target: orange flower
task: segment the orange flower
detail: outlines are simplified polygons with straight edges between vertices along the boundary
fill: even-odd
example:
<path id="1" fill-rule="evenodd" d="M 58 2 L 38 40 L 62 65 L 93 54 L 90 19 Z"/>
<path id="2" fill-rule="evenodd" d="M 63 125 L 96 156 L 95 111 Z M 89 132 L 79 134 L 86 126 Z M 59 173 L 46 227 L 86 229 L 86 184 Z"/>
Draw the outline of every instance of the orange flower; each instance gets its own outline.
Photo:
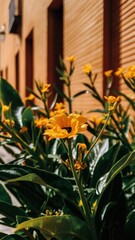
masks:
<path id="1" fill-rule="evenodd" d="M 113 70 L 107 70 L 109 71 L 105 71 L 104 74 L 106 77 L 111 77 L 112 75 Z"/>
<path id="2" fill-rule="evenodd" d="M 92 116 L 90 120 L 93 124 L 97 126 L 102 123 L 104 123 L 104 118 L 103 117 L 93 116 Z"/>
<path id="3" fill-rule="evenodd" d="M 87 163 L 85 162 L 81 162 L 77 160 L 74 160 L 74 166 L 76 170 L 76 171 L 80 171 L 86 168 L 87 167 Z M 68 159 L 64 161 L 63 162 L 70 171 L 71 171 L 71 169 L 70 164 Z"/>
<path id="4" fill-rule="evenodd" d="M 83 71 L 84 73 L 89 75 L 92 70 L 92 68 L 91 64 L 85 64 L 87 65 L 83 66 Z"/>
<path id="5" fill-rule="evenodd" d="M 36 127 L 42 128 L 45 127 L 48 122 L 48 118 L 42 117 L 35 119 L 35 122 L 34 120 Z"/>
<path id="6" fill-rule="evenodd" d="M 124 77 L 131 79 L 131 78 L 135 78 L 135 65 L 131 65 L 133 66 L 128 67 L 127 71 L 124 75 Z"/>
<path id="7" fill-rule="evenodd" d="M 28 129 L 26 126 L 24 126 L 20 129 L 20 133 L 24 133 L 29 130 Z"/>
<path id="8" fill-rule="evenodd" d="M 50 89 L 51 84 L 44 84 L 42 87 L 41 92 L 44 93 L 48 93 L 49 91 L 49 87 Z"/>
<path id="9" fill-rule="evenodd" d="M 120 77 L 121 77 L 124 72 L 125 68 L 118 68 L 116 72 L 115 71 L 115 76 Z"/>
<path id="10" fill-rule="evenodd" d="M 35 96 L 33 94 L 29 94 L 29 96 L 25 98 L 26 102 L 28 99 L 30 101 L 34 100 Z"/>
<path id="11" fill-rule="evenodd" d="M 69 56 L 71 57 L 67 57 L 66 59 L 68 62 L 73 63 L 76 59 L 76 57 L 74 56 Z"/>
<path id="12" fill-rule="evenodd" d="M 48 129 L 45 131 L 44 135 L 45 135 L 49 136 L 49 140 L 53 139 L 54 138 L 70 138 L 74 137 L 78 133 L 86 130 L 87 129 L 87 125 L 86 123 L 87 119 L 85 116 L 77 114 L 71 114 L 67 115 L 63 113 L 58 115 L 57 115 L 49 119 L 49 123 L 47 125 Z"/>
<path id="13" fill-rule="evenodd" d="M 57 102 L 54 108 L 57 112 L 58 111 L 64 109 L 65 109 L 65 105 L 61 102 L 57 103 L 59 102 Z"/>
<path id="14" fill-rule="evenodd" d="M 10 119 L 4 119 L 3 122 L 7 125 L 14 127 L 15 123 L 14 120 Z"/>
<path id="15" fill-rule="evenodd" d="M 78 150 L 83 151 L 87 150 L 87 147 L 85 143 L 78 143 Z"/>
<path id="16" fill-rule="evenodd" d="M 109 104 L 114 104 L 112 103 L 118 102 L 122 99 L 121 98 L 119 95 L 118 97 L 112 96 L 105 96 L 104 98 L 106 99 Z"/>
<path id="17" fill-rule="evenodd" d="M 106 96 L 104 98 L 107 100 L 108 104 L 108 110 L 111 111 L 115 110 L 117 106 L 120 102 L 121 101 L 121 97 L 119 95 L 118 97 L 112 96 Z"/>
<path id="18" fill-rule="evenodd" d="M 10 107 L 7 105 L 2 105 L 2 111 L 4 112 L 8 111 Z"/>

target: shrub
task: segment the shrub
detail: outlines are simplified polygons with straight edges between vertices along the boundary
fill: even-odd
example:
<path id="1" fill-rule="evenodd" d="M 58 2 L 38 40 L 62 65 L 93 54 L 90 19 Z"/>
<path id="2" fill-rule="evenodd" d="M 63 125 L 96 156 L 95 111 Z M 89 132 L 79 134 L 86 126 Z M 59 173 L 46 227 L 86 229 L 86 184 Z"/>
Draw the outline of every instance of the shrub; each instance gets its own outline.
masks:
<path id="1" fill-rule="evenodd" d="M 29 89 L 30 95 L 26 98 L 30 106 L 26 107 L 18 94 L 6 80 L 0 78 L 0 97 L 1 101 L 0 110 L 0 128 L 1 146 L 14 158 L 6 164 L 1 158 L 0 171 L 0 178 L 2 183 L 0 185 L 0 212 L 2 215 L 0 223 L 6 226 L 10 226 L 14 229 L 14 233 L 9 235 L 1 232 L 0 235 L 1 239 L 15 240 L 32 239 L 54 239 L 63 240 L 80 239 L 85 240 L 122 239 L 129 240 L 134 239 L 135 235 L 134 224 L 135 219 L 134 202 L 135 198 L 134 189 L 135 170 L 134 169 L 135 154 L 134 147 L 134 100 L 122 92 L 115 92 L 115 95 L 109 95 L 110 88 L 113 78 L 112 71 L 105 72 L 108 81 L 107 90 L 107 94 L 103 100 L 95 86 L 97 74 L 93 74 L 91 65 L 87 64 L 83 69 L 84 73 L 88 76 L 90 83 L 84 83 L 85 89 L 71 97 L 71 78 L 75 69 L 75 57 L 73 56 L 67 59 L 69 63 L 69 69 L 66 65 L 64 61 L 60 58 L 60 68 L 57 70 L 61 80 L 67 89 L 66 93 L 61 92 L 59 88 L 55 85 L 56 95 L 51 105 L 48 104 L 48 100 L 51 94 L 50 90 L 50 84 L 45 84 L 41 82 L 35 82 L 37 89 L 36 93 Z M 94 117 L 89 119 L 82 114 L 72 112 L 73 99 L 88 92 L 101 104 L 101 108 L 94 111 L 103 115 L 99 117 Z M 122 77 L 126 85 L 134 94 L 135 67 L 133 66 L 127 70 L 119 69 L 115 74 Z M 67 102 L 68 111 L 63 103 L 57 101 L 58 94 Z M 128 102 L 128 107 L 125 109 L 122 105 L 122 97 Z M 91 132 L 92 136 L 89 140 L 85 131 Z M 36 97 L 42 104 L 36 105 L 34 101 Z M 19 206 L 14 205 L 13 195 L 17 201 Z M 132 117 L 127 111 L 132 108 Z"/>

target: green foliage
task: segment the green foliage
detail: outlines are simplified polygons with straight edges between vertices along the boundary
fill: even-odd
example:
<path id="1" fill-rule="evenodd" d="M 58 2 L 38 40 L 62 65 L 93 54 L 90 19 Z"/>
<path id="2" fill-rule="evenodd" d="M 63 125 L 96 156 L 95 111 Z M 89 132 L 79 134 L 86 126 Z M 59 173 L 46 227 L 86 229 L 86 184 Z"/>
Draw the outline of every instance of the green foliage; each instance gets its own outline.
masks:
<path id="1" fill-rule="evenodd" d="M 60 67 L 57 71 L 66 89 L 64 93 L 55 85 L 56 95 L 50 106 L 48 103 L 48 99 L 52 93 L 48 90 L 50 85 L 36 82 L 37 91 L 36 93 L 29 89 L 32 95 L 27 97 L 30 106 L 26 107 L 19 95 L 8 82 L 1 78 L 0 81 L 0 133 L 1 141 L 0 146 L 8 153 L 9 159 L 7 164 L 1 158 L 0 171 L 0 212 L 1 216 L 0 220 L 0 224 L 14 228 L 14 234 L 0 233 L 0 238 L 4 240 L 40 240 L 48 239 L 69 240 L 102 240 L 106 239 L 111 240 L 115 240 L 120 239 L 127 240 L 135 238 L 134 224 L 135 220 L 135 209 L 134 205 L 135 199 L 135 167 L 134 163 L 135 159 L 135 149 L 134 119 L 129 113 L 130 109 L 134 110 L 134 101 L 124 93 L 116 91 L 122 97 L 128 102 L 127 107 L 122 106 L 119 96 L 109 96 L 109 94 L 113 80 L 112 76 L 108 76 L 108 80 L 106 102 L 100 95 L 95 85 L 97 74 L 93 74 L 89 64 L 84 68 L 84 72 L 89 79 L 89 83 L 82 83 L 86 89 L 72 95 L 72 78 L 75 68 L 75 56 L 68 58 L 69 66 L 65 64 L 64 60 L 60 58 Z M 89 112 L 90 114 L 97 113 L 102 115 L 102 120 L 97 117 L 93 120 L 91 117 L 87 122 L 87 129 L 91 134 L 90 138 L 82 133 L 86 126 L 83 114 L 72 114 L 73 104 L 74 99 L 83 94 L 89 94 L 97 100 L 100 104 L 101 108 Z M 124 83 L 134 93 L 134 74 L 131 78 L 123 74 Z M 67 103 L 68 111 L 63 103 L 57 103 L 57 96 L 60 95 Z M 35 97 L 42 103 L 36 106 L 36 101 L 32 102 Z M 17 203 L 15 206 L 13 195 Z M 58 122 L 57 116 L 61 117 Z M 50 141 L 47 136 L 52 138 Z"/>
<path id="2" fill-rule="evenodd" d="M 91 235 L 90 231 L 85 223 L 86 222 L 84 222 L 78 218 L 70 215 L 65 215 L 61 216 L 45 216 L 29 220 L 18 225 L 16 230 L 18 230 L 26 228 L 35 228 L 40 230 L 42 234 L 46 239 L 51 239 L 54 235 L 56 239 L 60 240 L 64 239 L 69 240 L 75 238 L 73 237 L 78 237 L 76 238 L 81 239 L 88 240 Z"/>

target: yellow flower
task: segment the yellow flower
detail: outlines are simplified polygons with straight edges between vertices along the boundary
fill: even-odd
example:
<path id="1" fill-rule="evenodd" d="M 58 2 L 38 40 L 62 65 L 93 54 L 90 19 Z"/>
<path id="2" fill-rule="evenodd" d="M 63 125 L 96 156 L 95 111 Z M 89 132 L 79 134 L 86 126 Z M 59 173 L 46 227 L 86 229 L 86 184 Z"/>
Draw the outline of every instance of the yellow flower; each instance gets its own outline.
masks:
<path id="1" fill-rule="evenodd" d="M 57 103 L 59 102 L 57 102 L 54 109 L 57 111 L 64 109 L 65 109 L 65 105 L 61 102 Z"/>
<path id="2" fill-rule="evenodd" d="M 2 108 L 3 113 L 4 112 L 8 111 L 10 107 L 7 105 L 3 105 Z"/>
<path id="3" fill-rule="evenodd" d="M 86 168 L 87 167 L 87 163 L 85 162 L 80 161 L 76 160 L 74 160 L 74 166 L 76 170 L 76 171 L 80 171 Z M 68 159 L 64 161 L 63 162 L 70 171 L 71 171 L 71 169 L 70 164 Z"/>
<path id="4" fill-rule="evenodd" d="M 35 119 L 35 122 L 34 120 L 36 127 L 42 128 L 45 127 L 48 122 L 48 118 L 42 117 Z"/>
<path id="5" fill-rule="evenodd" d="M 35 96 L 33 94 L 29 94 L 29 96 L 27 97 L 25 97 L 26 102 L 27 100 L 31 101 L 34 100 Z"/>
<path id="6" fill-rule="evenodd" d="M 7 125 L 14 127 L 15 123 L 14 120 L 8 119 L 4 119 L 3 122 Z"/>
<path id="7" fill-rule="evenodd" d="M 133 66 L 129 66 L 128 69 L 130 71 L 131 71 L 135 72 L 135 65 L 131 65 Z"/>
<path id="8" fill-rule="evenodd" d="M 91 210 L 93 214 L 97 208 L 97 200 L 95 200 L 95 203 L 94 201 L 91 207 Z"/>
<path id="9" fill-rule="evenodd" d="M 97 126 L 102 123 L 104 122 L 104 118 L 103 117 L 93 116 L 92 116 L 90 120 L 90 121 L 96 125 Z"/>
<path id="10" fill-rule="evenodd" d="M 62 110 L 50 111 L 50 117 L 55 117 L 53 116 L 59 115 L 63 113 L 66 113 L 66 109 L 60 109 Z"/>
<path id="11" fill-rule="evenodd" d="M 78 206 L 81 207 L 83 206 L 83 203 L 81 199 L 80 198 Z"/>
<path id="12" fill-rule="evenodd" d="M 78 148 L 80 151 L 84 151 L 87 150 L 87 147 L 85 143 L 78 143 Z"/>
<path id="13" fill-rule="evenodd" d="M 71 57 L 67 57 L 66 60 L 71 63 L 72 63 L 76 60 L 76 56 L 69 56 Z"/>
<path id="14" fill-rule="evenodd" d="M 44 84 L 42 87 L 41 92 L 44 93 L 48 93 L 49 91 L 49 87 L 50 89 L 51 84 Z"/>
<path id="15" fill-rule="evenodd" d="M 87 147 L 85 143 L 78 143 L 77 146 L 77 154 L 78 152 L 77 156 L 76 167 L 77 165 L 79 169 L 79 164 L 80 162 L 80 167 L 84 167 L 85 165 L 83 162 L 83 157 L 85 153 L 86 155 L 87 151 Z"/>
<path id="16" fill-rule="evenodd" d="M 120 104 L 121 98 L 119 95 L 118 97 L 112 96 L 105 96 L 104 98 L 107 100 L 108 104 L 108 110 L 111 111 L 115 110 L 118 104 L 119 102 Z"/>
<path id="17" fill-rule="evenodd" d="M 20 133 L 24 133 L 29 130 L 28 129 L 26 126 L 24 126 L 20 129 Z"/>
<path id="18" fill-rule="evenodd" d="M 58 103 L 57 102 L 54 108 L 54 111 L 50 111 L 50 117 L 54 117 L 52 116 L 57 115 L 64 113 L 66 113 L 66 109 L 65 105 L 61 102 Z"/>
<path id="19" fill-rule="evenodd" d="M 115 76 L 120 77 L 121 77 L 121 76 L 124 72 L 125 68 L 118 68 L 116 72 L 115 71 Z"/>
<path id="20" fill-rule="evenodd" d="M 105 96 L 104 98 L 106 99 L 109 104 L 110 104 L 114 103 L 118 101 L 119 98 L 120 100 L 120 97 L 110 96 Z"/>
<path id="21" fill-rule="evenodd" d="M 106 77 L 111 77 L 112 75 L 113 70 L 107 70 L 109 71 L 105 71 L 104 74 Z"/>
<path id="22" fill-rule="evenodd" d="M 101 123 L 102 125 L 106 123 L 106 115 L 104 115 L 100 117 L 96 116 L 92 116 L 90 120 L 97 128 Z M 112 123 L 109 121 L 108 120 L 107 125 L 110 125 Z"/>
<path id="23" fill-rule="evenodd" d="M 39 81 L 37 82 L 38 90 L 39 88 L 41 92 L 44 93 L 48 93 L 49 91 L 49 89 L 51 85 L 52 84 L 48 84 L 41 81 Z"/>
<path id="24" fill-rule="evenodd" d="M 86 123 L 87 119 L 85 116 L 77 114 L 71 114 L 67 115 L 63 113 L 58 115 L 57 115 L 49 119 L 49 124 L 48 122 L 47 127 L 50 128 L 46 130 L 44 134 L 45 135 L 49 136 L 49 140 L 53 139 L 54 138 L 70 138 L 74 137 L 78 133 L 86 130 L 87 129 L 87 125 Z"/>
<path id="25" fill-rule="evenodd" d="M 85 162 L 81 162 L 76 160 L 74 164 L 76 171 L 80 171 L 86 168 L 87 167 L 87 163 Z"/>
<path id="26" fill-rule="evenodd" d="M 124 77 L 131 79 L 131 78 L 135 78 L 135 65 L 131 65 L 133 66 L 128 67 L 127 71 L 124 75 Z"/>
<path id="27" fill-rule="evenodd" d="M 87 65 L 83 66 L 83 72 L 86 74 L 90 74 L 91 70 L 92 72 L 92 68 L 91 64 L 85 64 Z"/>

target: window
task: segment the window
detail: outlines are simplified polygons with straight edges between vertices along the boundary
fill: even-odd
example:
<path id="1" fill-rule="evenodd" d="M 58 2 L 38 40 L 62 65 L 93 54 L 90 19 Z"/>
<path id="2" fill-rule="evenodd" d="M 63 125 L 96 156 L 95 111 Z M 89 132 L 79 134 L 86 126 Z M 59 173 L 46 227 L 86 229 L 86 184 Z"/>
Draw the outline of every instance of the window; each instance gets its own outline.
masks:
<path id="1" fill-rule="evenodd" d="M 6 67 L 5 72 L 5 77 L 8 82 L 8 67 Z"/>
<path id="2" fill-rule="evenodd" d="M 62 91 L 62 83 L 59 79 L 56 69 L 59 65 L 59 58 L 60 56 L 63 57 L 63 10 L 62 1 L 57 1 L 57 2 L 54 0 L 51 4 L 48 9 L 48 83 L 50 83 L 52 87 L 55 83 Z M 51 90 L 52 92 L 52 94 L 50 98 L 49 97 L 50 103 L 53 101 L 54 95 L 53 86 Z M 57 101 L 61 101 L 60 97 Z"/>
<path id="3" fill-rule="evenodd" d="M 15 81 L 16 85 L 16 89 L 19 93 L 19 52 L 18 52 L 15 57 Z"/>
<path id="4" fill-rule="evenodd" d="M 29 94 L 29 90 L 28 92 L 27 87 L 31 89 L 33 89 L 33 30 L 32 30 L 26 39 L 26 57 L 25 61 L 26 65 L 26 96 L 30 95 Z"/>
<path id="5" fill-rule="evenodd" d="M 1 69 L 0 73 L 0 77 L 3 77 L 3 71 Z"/>

